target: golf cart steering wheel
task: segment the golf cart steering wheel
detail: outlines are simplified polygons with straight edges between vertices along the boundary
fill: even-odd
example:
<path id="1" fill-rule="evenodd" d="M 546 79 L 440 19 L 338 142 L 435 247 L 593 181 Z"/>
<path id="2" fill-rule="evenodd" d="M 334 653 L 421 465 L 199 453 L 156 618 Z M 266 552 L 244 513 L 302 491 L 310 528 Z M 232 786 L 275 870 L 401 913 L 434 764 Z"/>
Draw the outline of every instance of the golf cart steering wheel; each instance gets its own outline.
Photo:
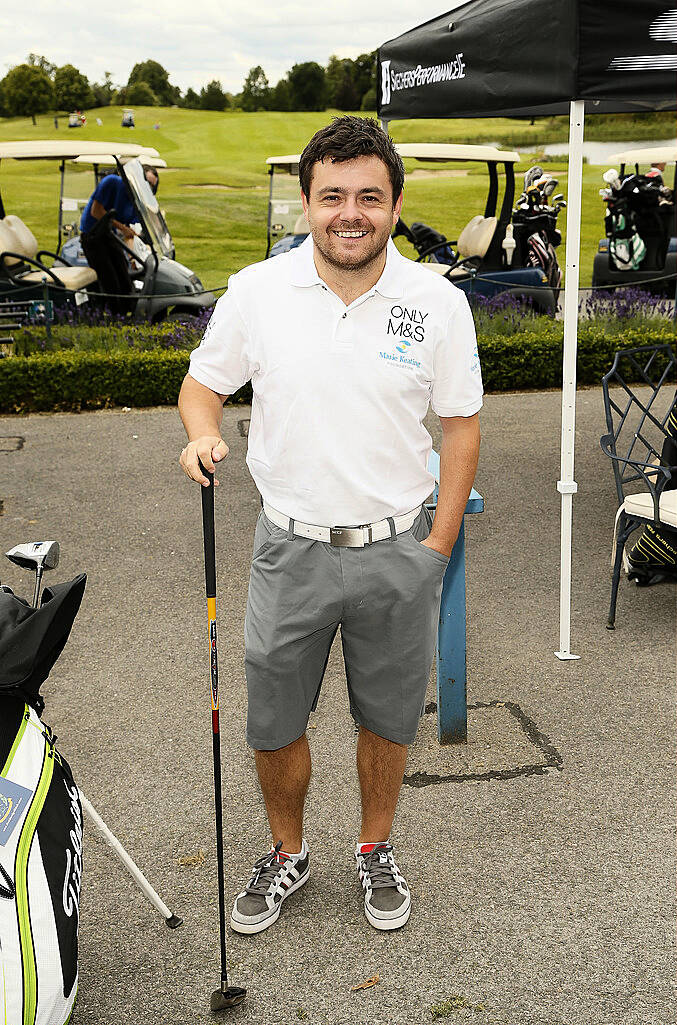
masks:
<path id="1" fill-rule="evenodd" d="M 98 222 L 102 231 L 107 230 L 114 243 L 132 260 L 138 262 L 145 270 L 148 257 L 144 258 L 136 254 L 118 235 L 110 223 L 116 211 L 112 209 L 106 212 Z M 157 269 L 157 257 L 151 248 L 151 252 L 155 259 Z"/>
<path id="2" fill-rule="evenodd" d="M 447 266 L 449 271 L 462 267 L 467 263 L 471 264 L 475 257 L 466 257 L 468 258 L 458 259 L 453 263 L 448 265 L 440 264 L 442 266 Z M 425 258 L 433 253 L 440 248 L 440 244 L 437 243 L 424 250 L 424 252 L 418 256 L 415 262 L 422 262 Z M 444 272 L 446 277 L 448 272 Z"/>
<path id="3" fill-rule="evenodd" d="M 22 277 L 14 274 L 9 266 L 4 262 L 8 258 L 14 258 L 22 263 L 31 265 L 51 279 L 54 284 L 60 289 L 68 291 L 66 287 L 50 269 L 38 261 L 30 258 L 22 254 L 18 254 L 6 251 L 0 254 L 0 264 L 11 281 L 17 286 L 21 286 L 22 282 Z"/>
<path id="4" fill-rule="evenodd" d="M 124 251 L 125 254 L 132 260 L 137 262 L 145 269 L 147 258 L 144 258 L 136 254 L 116 232 L 112 229 L 111 236 L 115 244 Z"/>
<path id="5" fill-rule="evenodd" d="M 436 242 L 427 247 L 423 252 L 418 255 L 415 262 L 422 262 L 427 257 L 439 249 L 446 245 L 452 246 L 453 242 L 446 240 L 442 243 Z M 449 266 L 456 266 L 460 261 L 457 260 L 457 262 Z"/>

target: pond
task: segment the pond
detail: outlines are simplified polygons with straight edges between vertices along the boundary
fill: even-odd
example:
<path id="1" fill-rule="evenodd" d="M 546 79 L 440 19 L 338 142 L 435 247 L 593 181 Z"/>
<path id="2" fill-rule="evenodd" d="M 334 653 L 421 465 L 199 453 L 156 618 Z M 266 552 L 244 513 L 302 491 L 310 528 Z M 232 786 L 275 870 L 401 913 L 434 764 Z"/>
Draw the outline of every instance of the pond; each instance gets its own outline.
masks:
<path id="1" fill-rule="evenodd" d="M 630 149 L 669 146 L 677 146 L 676 139 L 634 142 L 628 141 L 597 142 L 593 141 L 583 143 L 583 155 L 587 160 L 589 164 L 598 165 L 608 164 L 610 155 Z M 548 156 L 568 156 L 569 148 L 568 142 L 556 142 L 543 146 L 538 150 Z M 524 153 L 528 152 L 525 148 Z"/>

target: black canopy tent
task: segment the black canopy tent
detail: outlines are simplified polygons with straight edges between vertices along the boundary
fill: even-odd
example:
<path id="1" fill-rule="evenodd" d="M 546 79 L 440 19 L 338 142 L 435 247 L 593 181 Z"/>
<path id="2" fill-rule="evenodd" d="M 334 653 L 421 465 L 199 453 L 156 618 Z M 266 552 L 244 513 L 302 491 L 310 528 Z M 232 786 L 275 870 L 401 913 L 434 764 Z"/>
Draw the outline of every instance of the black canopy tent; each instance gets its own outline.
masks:
<path id="1" fill-rule="evenodd" d="M 560 640 L 558 658 L 573 659 L 570 647 L 571 572 L 571 535 L 573 496 L 578 489 L 574 478 L 574 442 L 583 130 L 585 113 L 677 110 L 677 7 L 670 8 L 665 0 L 553 0 L 546 7 L 538 0 L 472 0 L 383 44 L 378 51 L 379 96 L 378 113 L 385 128 L 391 120 L 419 118 L 525 117 L 570 114 L 564 322 L 564 339 L 560 481 L 556 483 L 561 496 Z"/>
<path id="2" fill-rule="evenodd" d="M 656 111 L 674 109 L 677 80 L 677 8 L 669 9 L 666 0 L 595 0 L 554 0 L 544 8 L 542 0 L 472 0 L 383 44 L 378 51 L 380 92 L 378 112 L 381 119 L 560 115 L 569 113 L 570 100 L 589 100 L 588 112 Z"/>

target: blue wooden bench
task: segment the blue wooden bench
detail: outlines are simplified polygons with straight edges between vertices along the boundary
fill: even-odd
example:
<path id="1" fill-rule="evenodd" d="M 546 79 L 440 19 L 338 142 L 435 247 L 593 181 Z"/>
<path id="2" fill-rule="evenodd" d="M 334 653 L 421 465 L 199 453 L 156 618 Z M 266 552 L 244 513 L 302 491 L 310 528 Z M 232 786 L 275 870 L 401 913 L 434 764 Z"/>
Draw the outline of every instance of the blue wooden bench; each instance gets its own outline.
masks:
<path id="1" fill-rule="evenodd" d="M 441 600 L 437 652 L 437 686 L 438 738 L 441 745 L 467 742 L 466 646 L 466 623 L 465 546 L 464 521 L 463 521 L 445 573 Z M 432 500 L 428 505 L 433 514 L 437 504 L 440 469 L 439 453 L 432 450 L 427 468 L 435 477 L 436 483 Z M 484 499 L 473 487 L 465 509 L 465 514 L 478 513 L 484 511 Z"/>

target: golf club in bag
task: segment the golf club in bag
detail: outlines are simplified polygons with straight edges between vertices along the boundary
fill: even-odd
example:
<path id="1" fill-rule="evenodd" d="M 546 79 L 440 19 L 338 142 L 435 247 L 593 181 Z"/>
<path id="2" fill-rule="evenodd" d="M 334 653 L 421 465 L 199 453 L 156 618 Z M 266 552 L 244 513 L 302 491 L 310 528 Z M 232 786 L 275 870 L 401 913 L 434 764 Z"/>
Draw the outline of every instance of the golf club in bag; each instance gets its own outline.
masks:
<path id="1" fill-rule="evenodd" d="M 524 180 L 524 189 L 512 214 L 513 236 L 516 245 L 515 258 L 517 265 L 533 267 L 542 270 L 546 277 L 548 285 L 558 294 L 561 283 L 561 272 L 555 251 L 561 242 L 561 234 L 557 226 L 557 216 L 566 205 L 561 195 L 552 196 L 559 180 L 553 178 L 537 164 L 525 171 Z"/>
<path id="2" fill-rule="evenodd" d="M 220 734 L 219 715 L 218 667 L 216 610 L 216 573 L 214 507 L 214 475 L 205 469 L 200 461 L 200 469 L 209 481 L 209 486 L 201 485 L 202 516 L 204 547 L 204 556 L 210 666 L 214 782 L 219 909 L 221 972 L 221 985 L 211 994 L 210 1009 L 216 1011 L 236 1007 L 244 1001 L 247 989 L 232 986 L 228 984 L 226 940 L 222 806 Z"/>
<path id="3" fill-rule="evenodd" d="M 661 270 L 664 266 L 674 220 L 674 198 L 671 191 L 663 185 L 660 175 L 629 174 L 621 179 L 615 168 L 610 168 L 602 175 L 607 187 L 600 189 L 600 195 L 606 204 L 605 229 L 608 240 L 609 265 L 614 271 Z"/>

